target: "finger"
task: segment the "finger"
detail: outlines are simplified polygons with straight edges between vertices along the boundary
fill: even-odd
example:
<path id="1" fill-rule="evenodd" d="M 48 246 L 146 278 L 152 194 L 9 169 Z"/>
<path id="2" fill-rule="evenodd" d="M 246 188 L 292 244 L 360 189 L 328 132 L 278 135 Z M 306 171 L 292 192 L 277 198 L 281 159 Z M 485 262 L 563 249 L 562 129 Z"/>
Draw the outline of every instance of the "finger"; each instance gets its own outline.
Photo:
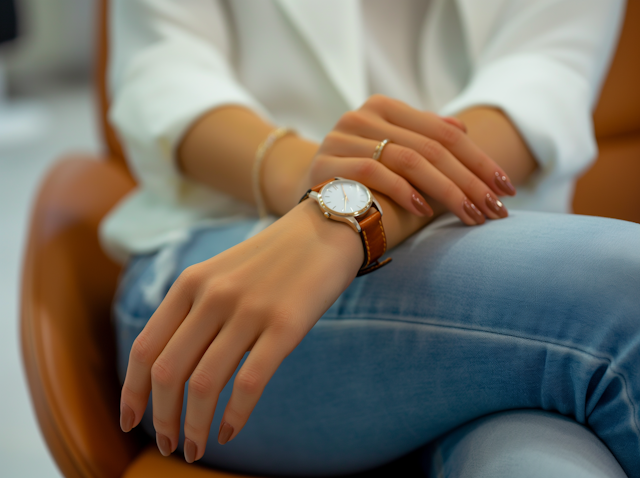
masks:
<path id="1" fill-rule="evenodd" d="M 419 189 L 442 203 L 465 222 L 466 217 L 473 218 L 476 224 L 484 223 L 484 216 L 481 221 L 476 209 L 493 220 L 508 216 L 506 208 L 497 198 L 496 194 L 482 181 L 470 171 L 445 148 L 437 142 L 414 132 L 380 120 L 373 119 L 361 129 L 361 134 L 366 138 L 376 139 L 383 137 L 391 139 L 392 143 L 386 146 L 380 158 L 381 162 L 390 169 L 406 179 Z M 438 174 L 428 165 L 430 164 L 443 174 Z M 422 157 L 428 161 L 421 161 Z M 471 206 L 466 203 L 470 200 Z M 469 215 L 470 210 L 473 214 Z"/>
<path id="2" fill-rule="evenodd" d="M 329 176 L 342 176 L 359 181 L 367 186 L 388 196 L 409 212 L 422 217 L 432 217 L 434 212 L 422 196 L 406 179 L 387 168 L 381 162 L 365 157 L 347 157 L 323 156 L 316 167 L 320 177 Z M 349 150 L 357 150 L 350 146 Z M 363 140 L 367 143 L 372 143 L 368 140 Z"/>
<path id="3" fill-rule="evenodd" d="M 152 366 L 151 371 L 153 406 L 153 421 L 160 450 L 163 455 L 167 455 L 176 449 L 178 442 L 185 383 L 217 335 L 222 325 L 222 319 L 227 315 L 224 306 L 226 292 L 220 286 L 214 290 L 210 290 L 205 297 L 200 297 L 197 303 L 169 341 Z M 163 450 L 160 445 L 168 442 L 171 446 Z"/>
<path id="4" fill-rule="evenodd" d="M 441 117 L 442 120 L 456 127 L 462 131 L 462 132 L 467 133 L 467 129 L 466 126 L 463 121 L 458 118 L 454 117 Z"/>
<path id="5" fill-rule="evenodd" d="M 469 198 L 461 188 L 450 178 L 414 150 L 397 144 L 387 145 L 381 156 L 381 161 L 390 169 L 404 177 L 411 178 L 415 186 L 426 194 L 442 204 L 461 219 L 467 225 L 476 225 L 485 223 L 485 217 L 482 211 L 473 200 Z"/>
<path id="6" fill-rule="evenodd" d="M 187 406 L 184 428 L 185 440 L 185 460 L 190 463 L 201 458 L 204 454 L 219 395 L 222 390 L 230 379 L 244 355 L 254 342 L 257 332 L 252 332 L 249 324 L 245 322 L 241 324 L 234 324 L 230 323 L 224 326 L 216 338 L 207 350 L 191 375 L 189 380 Z"/>
<path id="7" fill-rule="evenodd" d="M 493 190 L 454 156 L 451 152 L 435 141 L 412 132 L 398 128 L 395 132 L 399 144 L 404 145 L 417 152 L 455 184 L 483 214 L 492 219 L 500 219 L 508 216 L 508 212 Z M 404 177 L 422 177 L 416 170 L 420 166 L 424 166 L 407 151 L 400 150 L 396 147 L 391 149 L 383 161 L 388 167 Z M 415 184 L 421 188 L 423 184 Z"/>
<path id="8" fill-rule="evenodd" d="M 400 101 L 384 97 L 371 103 L 369 107 L 375 109 L 379 115 L 387 121 L 403 129 L 409 130 L 436 141 L 444 146 L 472 172 L 486 184 L 498 195 L 515 195 L 515 189 L 504 171 L 465 134 L 456 126 L 451 125 L 448 121 L 443 121 L 441 117 L 433 113 L 417 110 Z"/>
<path id="9" fill-rule="evenodd" d="M 219 443 L 224 444 L 236 437 L 239 432 L 243 428 L 261 396 L 265 387 L 282 362 L 298 344 L 299 340 L 290 338 L 288 334 L 281 334 L 277 329 L 267 329 L 259 338 L 235 378 L 232 394 L 227 405 L 220 425 L 218 439 Z"/>
<path id="10" fill-rule="evenodd" d="M 143 330 L 135 340 L 130 352 L 126 375 L 121 394 L 121 411 L 120 422 L 122 430 L 127 432 L 138 425 L 146 408 L 151 390 L 151 368 L 169 340 L 182 321 L 187 315 L 191 306 L 189 291 L 192 279 L 189 272 L 183 277 L 179 278 L 170 289 L 166 296 Z"/>

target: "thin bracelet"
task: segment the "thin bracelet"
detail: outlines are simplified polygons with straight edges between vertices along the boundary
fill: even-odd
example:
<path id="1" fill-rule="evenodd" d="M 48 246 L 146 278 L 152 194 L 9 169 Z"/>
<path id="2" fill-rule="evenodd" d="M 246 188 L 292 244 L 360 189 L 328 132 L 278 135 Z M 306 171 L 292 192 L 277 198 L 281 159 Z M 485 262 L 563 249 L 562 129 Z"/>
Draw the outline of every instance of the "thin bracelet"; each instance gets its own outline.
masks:
<path id="1" fill-rule="evenodd" d="M 259 146 L 256 151 L 252 175 L 253 192 L 260 220 L 267 216 L 267 210 L 265 201 L 263 197 L 260 185 L 260 178 L 261 166 L 266 154 L 276 142 L 278 140 L 287 135 L 297 133 L 293 129 L 286 127 L 279 127 L 271 132 L 263 142 Z"/>

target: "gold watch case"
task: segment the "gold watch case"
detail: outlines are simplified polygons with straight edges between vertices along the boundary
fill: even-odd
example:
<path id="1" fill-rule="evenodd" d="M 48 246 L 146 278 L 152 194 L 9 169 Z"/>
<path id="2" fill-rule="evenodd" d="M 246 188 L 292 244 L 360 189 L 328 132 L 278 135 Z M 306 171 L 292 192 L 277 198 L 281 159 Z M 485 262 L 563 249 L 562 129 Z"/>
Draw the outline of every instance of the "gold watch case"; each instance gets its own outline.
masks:
<path id="1" fill-rule="evenodd" d="M 308 196 L 316 201 L 319 205 L 325 217 L 337 221 L 349 224 L 357 233 L 361 233 L 361 228 L 357 218 L 367 214 L 373 204 L 382 216 L 382 210 L 379 204 L 372 194 L 368 187 L 356 181 L 339 177 L 336 177 L 335 180 L 324 185 L 320 192 L 311 191 Z M 354 212 L 342 213 L 329 208 L 324 202 L 322 198 L 322 193 L 337 182 L 343 181 L 357 184 L 366 191 L 368 198 L 367 204 L 361 209 Z"/>

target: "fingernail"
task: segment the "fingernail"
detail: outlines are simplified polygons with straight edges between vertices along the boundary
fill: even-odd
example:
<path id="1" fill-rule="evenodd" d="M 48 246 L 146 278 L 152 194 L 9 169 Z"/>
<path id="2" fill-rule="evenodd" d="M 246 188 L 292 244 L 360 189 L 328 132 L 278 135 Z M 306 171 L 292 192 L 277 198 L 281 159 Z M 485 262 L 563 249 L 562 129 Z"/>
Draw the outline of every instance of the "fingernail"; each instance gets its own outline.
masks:
<path id="1" fill-rule="evenodd" d="M 227 423 L 228 422 L 223 422 L 222 426 L 221 426 L 218 438 L 218 442 L 222 445 L 226 444 L 229 440 L 234 431 L 232 426 Z"/>
<path id="2" fill-rule="evenodd" d="M 434 214 L 431 208 L 422 197 L 417 194 L 413 193 L 412 196 L 412 202 L 414 206 L 422 215 L 426 217 L 430 217 Z"/>
<path id="3" fill-rule="evenodd" d="M 194 442 L 187 438 L 184 444 L 184 455 L 186 463 L 192 463 L 195 461 L 197 454 L 197 447 Z"/>
<path id="4" fill-rule="evenodd" d="M 463 207 L 468 216 L 477 224 L 483 224 L 485 221 L 484 215 L 479 211 L 475 205 L 466 198 L 465 198 L 463 202 Z"/>
<path id="5" fill-rule="evenodd" d="M 132 409 L 126 404 L 122 402 L 121 406 L 120 423 L 121 428 L 123 432 L 128 432 L 132 429 L 135 418 L 135 415 Z"/>
<path id="6" fill-rule="evenodd" d="M 446 122 L 456 127 L 465 133 L 467 133 L 467 129 L 465 123 L 460 120 L 457 118 L 451 117 L 441 116 L 441 120 L 442 119 Z"/>
<path id="7" fill-rule="evenodd" d="M 501 201 L 492 197 L 488 192 L 485 199 L 485 202 L 488 208 L 500 217 L 504 218 L 508 216 L 508 212 Z"/>
<path id="8" fill-rule="evenodd" d="M 506 175 L 504 175 L 499 172 L 495 172 L 494 182 L 505 194 L 514 196 L 516 194 L 516 190 Z"/>
<path id="9" fill-rule="evenodd" d="M 156 433 L 156 440 L 158 448 L 161 454 L 166 457 L 170 455 L 171 453 L 171 443 L 169 439 L 165 436 L 159 433 Z"/>

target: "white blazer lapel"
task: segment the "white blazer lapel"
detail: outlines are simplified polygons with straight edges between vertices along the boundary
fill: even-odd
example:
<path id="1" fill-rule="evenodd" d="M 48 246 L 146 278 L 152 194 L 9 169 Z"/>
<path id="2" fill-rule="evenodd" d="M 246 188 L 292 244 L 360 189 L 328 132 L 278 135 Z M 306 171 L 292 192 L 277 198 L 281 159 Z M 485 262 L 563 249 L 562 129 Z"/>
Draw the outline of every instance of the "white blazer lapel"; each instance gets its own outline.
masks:
<path id="1" fill-rule="evenodd" d="M 341 93 L 350 109 L 358 108 L 367 97 L 367 87 L 360 4 L 358 0 L 275 0 L 281 9 L 318 58 L 319 62 L 336 88 Z"/>

